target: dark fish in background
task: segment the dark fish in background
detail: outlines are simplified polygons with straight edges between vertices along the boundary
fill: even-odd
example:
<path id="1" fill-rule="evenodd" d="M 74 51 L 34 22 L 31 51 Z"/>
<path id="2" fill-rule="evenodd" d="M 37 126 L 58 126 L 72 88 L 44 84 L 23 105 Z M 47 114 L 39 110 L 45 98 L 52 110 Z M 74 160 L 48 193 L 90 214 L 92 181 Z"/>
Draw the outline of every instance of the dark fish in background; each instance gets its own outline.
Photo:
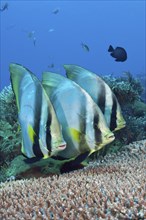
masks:
<path id="1" fill-rule="evenodd" d="M 6 3 L 3 5 L 2 6 L 0 9 L 0 11 L 5 11 L 7 9 L 8 11 L 8 3 Z"/>
<path id="2" fill-rule="evenodd" d="M 57 8 L 53 10 L 52 13 L 54 14 L 58 14 L 60 10 L 60 8 Z"/>
<path id="3" fill-rule="evenodd" d="M 81 43 L 82 48 L 86 51 L 89 52 L 90 50 L 88 45 L 83 43 Z"/>
<path id="4" fill-rule="evenodd" d="M 124 48 L 120 47 L 116 47 L 115 50 L 110 44 L 108 51 L 108 52 L 112 52 L 111 53 L 110 55 L 115 58 L 116 58 L 115 61 L 120 62 L 124 62 L 127 58 L 127 53 Z"/>

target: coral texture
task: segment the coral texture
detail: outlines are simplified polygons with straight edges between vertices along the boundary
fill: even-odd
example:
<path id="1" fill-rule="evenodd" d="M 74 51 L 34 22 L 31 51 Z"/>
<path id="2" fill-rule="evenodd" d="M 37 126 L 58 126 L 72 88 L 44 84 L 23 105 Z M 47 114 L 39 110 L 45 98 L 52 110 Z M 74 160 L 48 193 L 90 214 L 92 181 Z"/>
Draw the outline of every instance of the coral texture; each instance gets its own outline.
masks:
<path id="1" fill-rule="evenodd" d="M 121 152 L 107 155 L 103 158 L 101 157 L 99 161 L 91 162 L 90 165 L 82 170 L 72 172 L 61 175 L 56 175 L 43 178 L 37 178 L 20 180 L 1 183 L 0 188 L 0 196 L 1 200 L 0 209 L 0 219 L 5 220 L 27 219 L 28 220 L 77 220 L 93 220 L 97 219 L 99 220 L 106 219 L 110 220 L 112 219 L 116 220 L 123 219 L 146 219 L 146 171 L 146 140 L 138 142 L 123 147 Z"/>
<path id="2" fill-rule="evenodd" d="M 11 160 L 17 155 L 19 151 L 20 153 L 21 136 L 18 120 L 18 117 L 17 112 L 18 112 L 15 99 L 14 93 L 13 93 L 11 85 L 9 86 L 4 88 L 0 93 L 0 139 L 0 165 L 2 165 L 4 161 L 9 161 Z"/>
<path id="3" fill-rule="evenodd" d="M 121 104 L 130 103 L 136 100 L 139 100 L 144 90 L 144 89 L 140 80 L 136 78 L 129 72 L 124 72 L 125 76 L 118 77 L 118 78 L 111 75 L 102 77 L 104 81 L 108 84 L 115 94 L 118 99 L 118 100 Z"/>
<path id="4" fill-rule="evenodd" d="M 109 152 L 115 152 L 119 150 L 123 145 L 131 143 L 131 142 L 146 139 L 146 103 L 142 102 L 140 98 L 143 88 L 139 81 L 132 76 L 128 71 L 125 77 L 120 77 L 116 78 L 112 76 L 104 76 L 103 78 L 112 89 L 117 96 L 119 102 L 120 102 L 123 114 L 126 121 L 126 128 L 123 129 L 115 133 L 116 137 L 114 142 L 109 145 L 104 147 L 100 152 L 103 156 L 104 155 Z M 15 97 L 11 85 L 4 88 L 0 93 L 0 113 L 1 111 L 0 118 L 0 181 L 3 181 L 5 178 L 5 174 L 7 169 L 10 165 L 11 161 L 21 154 L 21 129 L 18 120 L 18 112 Z M 145 82 L 144 78 L 141 82 Z M 141 129 L 139 132 L 139 127 Z"/>

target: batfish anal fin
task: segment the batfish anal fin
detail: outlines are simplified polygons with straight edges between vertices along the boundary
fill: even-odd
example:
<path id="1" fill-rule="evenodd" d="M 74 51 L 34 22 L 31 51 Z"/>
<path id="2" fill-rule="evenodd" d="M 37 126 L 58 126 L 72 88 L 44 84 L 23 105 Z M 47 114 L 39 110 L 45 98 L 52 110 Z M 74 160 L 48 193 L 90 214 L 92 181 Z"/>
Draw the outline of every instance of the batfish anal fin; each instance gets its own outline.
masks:
<path id="1" fill-rule="evenodd" d="M 82 154 L 81 154 L 73 160 L 64 164 L 63 165 L 61 168 L 60 172 L 63 173 L 79 169 L 84 168 L 84 165 L 82 164 L 81 163 L 88 157 L 89 153 L 89 151 L 86 152 Z"/>

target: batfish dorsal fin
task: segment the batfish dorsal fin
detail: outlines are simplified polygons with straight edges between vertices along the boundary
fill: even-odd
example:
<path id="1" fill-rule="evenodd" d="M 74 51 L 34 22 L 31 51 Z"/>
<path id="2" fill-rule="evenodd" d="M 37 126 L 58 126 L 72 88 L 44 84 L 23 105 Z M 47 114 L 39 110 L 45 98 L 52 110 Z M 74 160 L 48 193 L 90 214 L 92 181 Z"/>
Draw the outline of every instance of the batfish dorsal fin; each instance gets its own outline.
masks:
<path id="1" fill-rule="evenodd" d="M 16 103 L 18 108 L 18 112 L 20 110 L 19 101 L 19 89 L 21 81 L 26 71 L 26 69 L 22 66 L 18 64 L 13 64 L 13 63 L 9 65 L 10 75 L 11 82 L 13 89 L 14 92 L 16 97 Z"/>
<path id="2" fill-rule="evenodd" d="M 21 87 L 20 85 L 25 75 L 26 77 L 26 75 L 31 79 L 29 80 L 34 81 L 38 80 L 36 78 L 28 69 L 21 65 L 16 63 L 11 63 L 9 66 L 10 76 L 12 87 L 16 98 L 16 102 L 18 110 L 19 112 L 20 108 L 20 104 L 19 106 L 20 98 L 20 87 Z"/>
<path id="3" fill-rule="evenodd" d="M 66 74 L 68 78 L 74 81 L 79 77 L 83 77 L 87 75 L 87 74 L 91 74 L 89 73 L 91 72 L 79 66 L 75 65 L 64 65 L 65 71 L 66 69 Z"/>
<path id="4" fill-rule="evenodd" d="M 50 94 L 57 88 L 60 83 L 64 82 L 64 81 L 66 78 L 56 73 L 50 72 L 43 72 L 42 77 L 42 85 L 45 87 L 46 84 L 49 88 L 49 91 L 48 89 L 47 94 L 49 93 Z"/>

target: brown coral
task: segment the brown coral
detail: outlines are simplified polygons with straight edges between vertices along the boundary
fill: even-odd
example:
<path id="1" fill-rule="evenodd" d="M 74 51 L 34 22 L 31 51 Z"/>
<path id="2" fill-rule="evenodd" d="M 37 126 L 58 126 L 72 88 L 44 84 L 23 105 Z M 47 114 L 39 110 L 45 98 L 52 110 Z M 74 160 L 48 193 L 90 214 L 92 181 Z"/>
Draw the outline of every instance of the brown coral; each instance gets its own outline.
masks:
<path id="1" fill-rule="evenodd" d="M 88 167 L 81 170 L 57 176 L 55 175 L 50 177 L 19 180 L 10 182 L 1 183 L 0 188 L 0 196 L 1 200 L 0 209 L 0 219 L 5 220 L 18 220 L 16 219 L 39 220 L 43 219 L 46 220 L 82 220 L 109 219 L 107 220 L 115 219 L 146 219 L 146 193 L 145 189 L 146 185 L 146 140 L 139 142 L 124 147 L 122 152 L 117 154 L 112 154 L 100 159 L 98 163 L 96 161 L 91 163 Z"/>

